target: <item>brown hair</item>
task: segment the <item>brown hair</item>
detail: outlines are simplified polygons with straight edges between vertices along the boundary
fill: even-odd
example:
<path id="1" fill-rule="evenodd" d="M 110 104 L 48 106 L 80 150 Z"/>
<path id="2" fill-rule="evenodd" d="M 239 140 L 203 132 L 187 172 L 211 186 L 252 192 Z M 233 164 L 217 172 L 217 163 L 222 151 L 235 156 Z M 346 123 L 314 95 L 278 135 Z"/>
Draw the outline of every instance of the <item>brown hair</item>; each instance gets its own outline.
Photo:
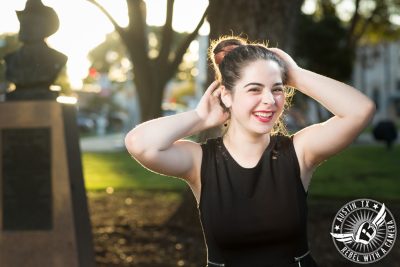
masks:
<path id="1" fill-rule="evenodd" d="M 243 69 L 250 63 L 260 59 L 273 61 L 277 63 L 281 71 L 282 81 L 284 85 L 285 100 L 284 111 L 285 111 L 290 107 L 291 101 L 294 94 L 294 88 L 287 86 L 287 68 L 285 63 L 273 52 L 267 49 L 267 45 L 260 43 L 250 43 L 244 38 L 237 36 L 222 36 L 219 39 L 212 41 L 208 53 L 209 59 L 211 60 L 215 74 L 215 79 L 220 81 L 221 85 L 225 86 L 228 90 L 232 90 L 236 83 L 241 78 Z M 283 113 L 275 124 L 271 132 L 273 134 L 279 134 L 288 135 L 284 122 L 284 118 L 285 114 Z"/>

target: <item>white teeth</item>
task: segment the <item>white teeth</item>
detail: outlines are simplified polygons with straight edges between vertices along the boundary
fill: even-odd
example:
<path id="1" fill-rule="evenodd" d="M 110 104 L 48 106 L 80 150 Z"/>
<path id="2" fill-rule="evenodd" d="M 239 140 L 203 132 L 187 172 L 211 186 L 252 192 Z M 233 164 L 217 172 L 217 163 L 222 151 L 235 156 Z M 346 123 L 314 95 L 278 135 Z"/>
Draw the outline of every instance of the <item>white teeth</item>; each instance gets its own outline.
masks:
<path id="1" fill-rule="evenodd" d="M 273 113 L 271 112 L 266 112 L 268 113 L 262 112 L 255 112 L 254 114 L 257 116 L 265 118 L 272 116 Z"/>

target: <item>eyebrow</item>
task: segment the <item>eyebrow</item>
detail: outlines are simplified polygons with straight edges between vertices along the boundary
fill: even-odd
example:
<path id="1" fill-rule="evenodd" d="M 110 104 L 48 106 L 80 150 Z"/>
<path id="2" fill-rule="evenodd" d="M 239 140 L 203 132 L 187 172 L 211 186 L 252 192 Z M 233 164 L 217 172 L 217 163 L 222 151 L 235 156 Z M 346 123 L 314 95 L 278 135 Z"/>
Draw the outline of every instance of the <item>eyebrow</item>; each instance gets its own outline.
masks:
<path id="1" fill-rule="evenodd" d="M 279 83 L 274 83 L 273 86 L 283 85 L 283 83 L 281 82 L 277 82 Z"/>
<path id="2" fill-rule="evenodd" d="M 247 84 L 244 86 L 244 88 L 251 85 L 261 86 L 264 87 L 265 85 L 261 83 L 252 82 Z M 274 83 L 273 86 L 282 85 L 284 84 L 281 82 L 276 82 L 278 83 Z"/>
<path id="3" fill-rule="evenodd" d="M 264 84 L 252 82 L 253 83 L 249 83 L 244 86 L 244 88 L 251 85 L 261 86 L 264 87 Z"/>

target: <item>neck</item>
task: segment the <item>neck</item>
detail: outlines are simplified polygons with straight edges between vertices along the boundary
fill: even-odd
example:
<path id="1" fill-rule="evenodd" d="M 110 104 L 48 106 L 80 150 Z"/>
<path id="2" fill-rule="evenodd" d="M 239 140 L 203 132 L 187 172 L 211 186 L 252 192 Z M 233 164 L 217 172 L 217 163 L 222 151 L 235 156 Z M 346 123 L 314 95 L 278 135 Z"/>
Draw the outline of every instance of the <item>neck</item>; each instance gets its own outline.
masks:
<path id="1" fill-rule="evenodd" d="M 241 151 L 245 154 L 248 154 L 245 152 L 253 153 L 257 152 L 264 151 L 268 145 L 270 141 L 270 133 L 262 134 L 250 133 L 233 124 L 231 124 L 223 137 L 224 141 L 224 144 L 237 151 Z"/>

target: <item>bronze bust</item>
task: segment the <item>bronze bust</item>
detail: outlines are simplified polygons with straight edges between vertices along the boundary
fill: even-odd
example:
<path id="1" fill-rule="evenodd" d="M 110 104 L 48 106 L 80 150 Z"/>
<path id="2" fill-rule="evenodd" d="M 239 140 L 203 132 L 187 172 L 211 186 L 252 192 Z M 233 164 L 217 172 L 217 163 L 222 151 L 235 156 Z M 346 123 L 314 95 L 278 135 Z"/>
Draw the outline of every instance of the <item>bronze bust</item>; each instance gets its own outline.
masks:
<path id="1" fill-rule="evenodd" d="M 66 63 L 67 57 L 63 54 L 47 46 L 45 38 L 53 34 L 58 30 L 59 24 L 58 16 L 52 8 L 43 5 L 42 0 L 28 0 L 24 10 L 20 11 L 16 11 L 20 24 L 19 39 L 24 45 L 18 50 L 5 56 L 6 68 L 6 79 L 16 85 L 16 90 L 6 95 L 6 100 L 52 99 L 57 98 L 57 93 L 53 92 L 49 90 L 50 85 L 54 82 L 59 73 Z"/>

